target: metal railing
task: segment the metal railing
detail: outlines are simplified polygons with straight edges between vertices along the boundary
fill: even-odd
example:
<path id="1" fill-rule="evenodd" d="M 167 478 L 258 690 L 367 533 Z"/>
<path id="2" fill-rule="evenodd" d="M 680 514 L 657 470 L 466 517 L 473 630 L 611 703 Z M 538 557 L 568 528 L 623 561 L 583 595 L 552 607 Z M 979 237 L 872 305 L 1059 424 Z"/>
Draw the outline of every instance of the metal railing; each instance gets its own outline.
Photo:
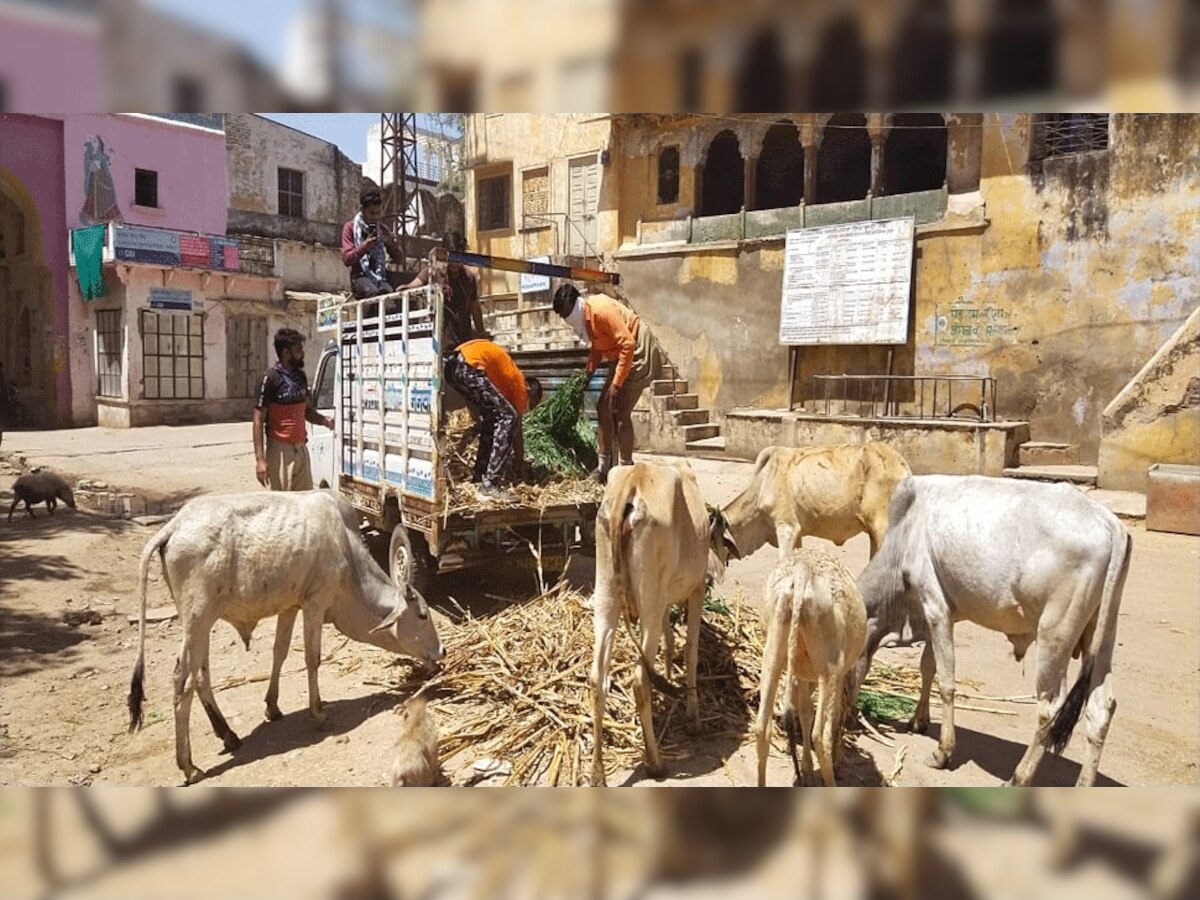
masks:
<path id="1" fill-rule="evenodd" d="M 869 410 L 866 417 L 878 419 L 971 419 L 981 422 L 996 422 L 996 380 L 989 376 L 946 375 L 928 376 L 871 375 L 815 375 L 814 401 L 819 413 L 825 415 L 848 415 L 847 408 L 857 402 L 857 415 L 864 418 L 864 407 Z M 896 387 L 911 386 L 911 399 L 898 400 Z M 835 403 L 840 403 L 841 411 L 832 411 Z M 959 402 L 955 403 L 955 386 L 957 386 Z"/>

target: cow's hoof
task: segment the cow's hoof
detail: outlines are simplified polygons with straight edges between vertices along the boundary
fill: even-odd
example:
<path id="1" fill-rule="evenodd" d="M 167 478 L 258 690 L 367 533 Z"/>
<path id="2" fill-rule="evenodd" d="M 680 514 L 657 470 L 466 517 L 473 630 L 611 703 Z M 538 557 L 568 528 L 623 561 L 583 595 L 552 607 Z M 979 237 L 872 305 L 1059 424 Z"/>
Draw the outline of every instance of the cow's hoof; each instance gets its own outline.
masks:
<path id="1" fill-rule="evenodd" d="M 652 779 L 656 781 L 661 781 L 665 779 L 667 775 L 667 770 L 665 766 L 660 763 L 660 764 L 653 766 L 647 764 L 646 769 L 647 775 Z"/>
<path id="2" fill-rule="evenodd" d="M 326 733 L 332 730 L 332 723 L 328 717 L 324 715 L 318 717 L 314 717 L 314 726 L 318 732 Z"/>
<path id="3" fill-rule="evenodd" d="M 225 753 L 232 754 L 236 752 L 241 747 L 242 743 L 241 739 L 235 734 L 231 734 L 223 740 L 224 750 Z"/>
<path id="4" fill-rule="evenodd" d="M 923 719 L 919 720 L 915 718 L 910 720 L 907 726 L 907 730 L 911 733 L 916 734 L 925 734 L 929 726 L 929 719 Z"/>
<path id="5" fill-rule="evenodd" d="M 925 762 L 926 766 L 935 769 L 943 769 L 947 768 L 949 761 L 949 755 L 945 754 L 940 751 L 935 751 L 927 757 Z"/>
<path id="6" fill-rule="evenodd" d="M 193 766 L 190 770 L 185 771 L 184 785 L 187 786 L 197 783 L 207 777 L 207 773 L 203 770 Z"/>
<path id="7" fill-rule="evenodd" d="M 265 713 L 265 719 L 272 722 L 280 720 L 283 716 L 282 712 L 277 705 L 275 706 L 267 706 Z"/>

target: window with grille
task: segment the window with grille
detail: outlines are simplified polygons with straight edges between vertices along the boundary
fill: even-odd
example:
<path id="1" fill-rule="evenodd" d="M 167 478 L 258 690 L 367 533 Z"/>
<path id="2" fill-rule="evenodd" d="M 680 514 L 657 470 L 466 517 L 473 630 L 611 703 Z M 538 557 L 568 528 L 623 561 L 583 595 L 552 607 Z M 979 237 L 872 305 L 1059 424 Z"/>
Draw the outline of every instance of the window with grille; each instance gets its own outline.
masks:
<path id="1" fill-rule="evenodd" d="M 151 170 L 135 169 L 135 205 L 143 207 L 158 208 L 158 172 Z"/>
<path id="2" fill-rule="evenodd" d="M 522 180 L 522 208 L 525 227 L 539 227 L 551 225 L 546 216 L 549 210 L 550 183 L 548 166 L 523 172 Z"/>
<path id="3" fill-rule="evenodd" d="M 1030 160 L 1040 160 L 1107 149 L 1109 136 L 1109 114 L 1085 114 L 1067 113 L 1063 114 L 1041 114 L 1037 117 Z"/>
<path id="4" fill-rule="evenodd" d="M 148 399 L 204 399 L 203 315 L 199 313 L 171 314 L 142 310 L 143 369 L 143 398 Z"/>
<path id="5" fill-rule="evenodd" d="M 97 393 L 101 397 L 118 398 L 122 396 L 123 337 L 120 310 L 97 311 L 96 340 Z"/>
<path id="6" fill-rule="evenodd" d="M 179 76 L 174 79 L 173 86 L 174 111 L 181 113 L 200 113 L 204 104 L 204 89 L 202 83 L 197 79 L 185 76 Z"/>
<path id="7" fill-rule="evenodd" d="M 657 204 L 670 204 L 678 202 L 679 192 L 680 156 L 679 147 L 673 146 L 661 149 L 658 158 L 657 187 Z"/>
<path id="8" fill-rule="evenodd" d="M 279 215 L 300 218 L 304 218 L 304 172 L 283 168 L 278 168 L 278 189 Z"/>
<path id="9" fill-rule="evenodd" d="M 510 193 L 511 177 L 507 174 L 479 179 L 477 183 L 477 214 L 478 230 L 483 231 L 504 229 L 510 226 Z"/>

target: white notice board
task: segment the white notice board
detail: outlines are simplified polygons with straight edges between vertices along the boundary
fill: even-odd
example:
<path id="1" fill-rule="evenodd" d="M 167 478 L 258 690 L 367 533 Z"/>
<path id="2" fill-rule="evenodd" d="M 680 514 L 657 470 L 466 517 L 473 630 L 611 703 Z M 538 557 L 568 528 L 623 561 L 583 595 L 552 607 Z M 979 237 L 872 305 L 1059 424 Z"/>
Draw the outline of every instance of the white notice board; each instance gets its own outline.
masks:
<path id="1" fill-rule="evenodd" d="M 785 345 L 856 344 L 904 344 L 907 339 L 914 232 L 913 217 L 791 230 L 787 231 L 779 339 Z"/>
<path id="2" fill-rule="evenodd" d="M 550 276 L 531 274 L 521 274 L 520 279 L 520 293 L 531 293 L 544 291 L 548 291 L 550 287 Z M 547 263 L 551 262 L 549 256 L 536 256 L 528 258 L 530 262 Z"/>

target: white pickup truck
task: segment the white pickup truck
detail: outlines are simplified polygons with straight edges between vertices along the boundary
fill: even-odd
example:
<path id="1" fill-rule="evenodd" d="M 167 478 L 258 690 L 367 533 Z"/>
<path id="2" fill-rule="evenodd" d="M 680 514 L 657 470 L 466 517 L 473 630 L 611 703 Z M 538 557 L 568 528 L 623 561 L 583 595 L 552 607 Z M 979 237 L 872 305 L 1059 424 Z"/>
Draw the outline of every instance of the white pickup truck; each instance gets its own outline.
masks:
<path id="1" fill-rule="evenodd" d="M 593 540 L 596 504 L 446 510 L 449 487 L 440 460 L 446 404 L 441 366 L 442 294 L 432 285 L 367 300 L 327 300 L 318 314 L 320 332 L 334 336 L 320 355 L 313 387 L 316 408 L 336 421 L 332 432 L 322 426 L 308 426 L 314 481 L 319 487 L 336 487 L 380 532 L 391 535 L 389 557 L 393 578 L 410 580 L 422 592 L 435 592 L 435 576 L 514 554 L 518 565 L 536 565 L 531 548 L 539 549 L 543 572 L 562 571 L 571 548 Z M 547 396 L 586 361 L 587 349 L 515 351 L 514 359 L 524 372 L 540 378 Z M 597 372 L 590 388 L 593 394 L 602 383 L 603 372 Z"/>

